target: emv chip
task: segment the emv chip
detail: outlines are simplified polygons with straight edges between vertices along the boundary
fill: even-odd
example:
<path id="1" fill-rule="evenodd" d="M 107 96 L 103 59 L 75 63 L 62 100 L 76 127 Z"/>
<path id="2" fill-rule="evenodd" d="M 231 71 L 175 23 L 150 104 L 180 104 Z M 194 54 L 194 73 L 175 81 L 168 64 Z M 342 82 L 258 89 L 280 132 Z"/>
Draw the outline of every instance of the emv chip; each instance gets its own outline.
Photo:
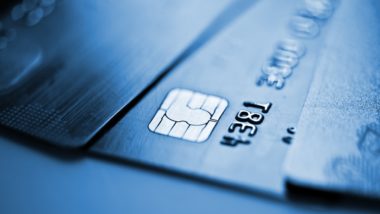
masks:
<path id="1" fill-rule="evenodd" d="M 167 96 L 152 120 L 149 125 L 149 129 L 153 132 L 174 137 L 196 142 L 203 142 L 208 138 L 229 103 L 224 99 L 214 96 L 191 91 L 184 89 L 173 89 Z"/>

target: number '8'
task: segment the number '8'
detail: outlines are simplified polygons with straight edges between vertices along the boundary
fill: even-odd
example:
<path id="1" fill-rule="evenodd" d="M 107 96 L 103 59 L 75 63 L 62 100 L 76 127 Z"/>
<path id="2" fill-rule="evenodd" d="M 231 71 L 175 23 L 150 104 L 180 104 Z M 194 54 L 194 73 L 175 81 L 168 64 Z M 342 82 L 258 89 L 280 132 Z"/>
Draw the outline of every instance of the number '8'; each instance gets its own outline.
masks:
<path id="1" fill-rule="evenodd" d="M 244 110 L 240 110 L 236 116 L 235 118 L 237 121 L 244 122 L 248 122 L 252 124 L 259 124 L 263 122 L 264 116 L 260 113 L 254 113 Z"/>

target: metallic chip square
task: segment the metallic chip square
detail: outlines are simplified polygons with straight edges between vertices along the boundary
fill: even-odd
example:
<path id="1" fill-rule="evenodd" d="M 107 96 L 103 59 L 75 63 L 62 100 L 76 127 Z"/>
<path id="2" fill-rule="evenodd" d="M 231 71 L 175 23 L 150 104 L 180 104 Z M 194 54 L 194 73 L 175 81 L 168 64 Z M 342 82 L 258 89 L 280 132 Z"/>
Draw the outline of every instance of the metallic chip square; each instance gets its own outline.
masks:
<path id="1" fill-rule="evenodd" d="M 151 131 L 160 134 L 182 139 L 195 142 L 202 142 L 208 139 L 215 126 L 228 105 L 227 100 L 219 97 L 204 94 L 185 89 L 172 89 L 166 97 L 161 106 L 148 126 Z"/>

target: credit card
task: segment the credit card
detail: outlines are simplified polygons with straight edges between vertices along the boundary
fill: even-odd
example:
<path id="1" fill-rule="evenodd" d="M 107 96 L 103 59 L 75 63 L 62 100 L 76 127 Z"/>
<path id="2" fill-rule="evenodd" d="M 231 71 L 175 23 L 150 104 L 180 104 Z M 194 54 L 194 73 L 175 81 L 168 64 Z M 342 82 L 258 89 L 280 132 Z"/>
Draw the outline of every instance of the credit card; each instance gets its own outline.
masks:
<path id="1" fill-rule="evenodd" d="M 297 123 L 313 77 L 314 67 L 318 61 L 319 52 L 335 8 L 310 5 L 310 1 L 277 1 L 273 0 L 256 2 L 243 14 L 211 41 L 164 79 L 153 89 L 97 142 L 90 148 L 92 152 L 153 166 L 244 188 L 250 190 L 281 197 L 284 193 L 282 165 L 289 146 L 287 141 L 283 141 L 291 127 Z"/>
<path id="2" fill-rule="evenodd" d="M 307 99 L 297 130 L 295 141 L 288 154 L 285 167 L 287 179 L 291 184 L 309 188 L 319 189 L 346 194 L 350 193 L 380 199 L 380 71 L 380 28 L 379 24 L 380 20 L 379 13 L 380 1 L 353 1 L 348 4 L 342 4 L 334 18 L 334 28 L 330 28 L 330 34 L 321 53 L 322 58 L 316 69 L 316 76 Z"/>
<path id="3" fill-rule="evenodd" d="M 10 9 L 9 16 L 0 21 L 0 79 L 0 124 L 44 140 L 53 144 L 65 147 L 76 148 L 84 145 L 121 109 L 128 104 L 144 89 L 157 79 L 188 47 L 231 2 L 227 0 L 217 1 L 139 1 L 84 0 L 38 1 L 22 1 Z M 6 32 L 13 32 L 12 40 Z"/>

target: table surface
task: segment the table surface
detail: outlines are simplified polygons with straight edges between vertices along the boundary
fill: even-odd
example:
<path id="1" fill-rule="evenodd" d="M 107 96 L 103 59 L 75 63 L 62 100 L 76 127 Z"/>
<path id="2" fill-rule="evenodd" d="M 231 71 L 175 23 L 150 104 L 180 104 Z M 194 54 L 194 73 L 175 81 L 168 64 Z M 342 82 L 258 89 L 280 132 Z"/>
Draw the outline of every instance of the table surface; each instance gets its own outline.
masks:
<path id="1" fill-rule="evenodd" d="M 316 206 L 291 204 L 260 197 L 253 194 L 240 192 L 235 190 L 167 174 L 126 163 L 118 163 L 89 155 L 82 156 L 69 155 L 53 149 L 16 137 L 5 137 L 3 133 L 0 142 L 0 213 L 128 213 L 212 213 L 235 213 L 255 211 L 259 213 L 311 213 L 329 210 L 329 211 L 335 213 L 356 211 L 340 207 L 327 207 L 323 208 Z"/>

